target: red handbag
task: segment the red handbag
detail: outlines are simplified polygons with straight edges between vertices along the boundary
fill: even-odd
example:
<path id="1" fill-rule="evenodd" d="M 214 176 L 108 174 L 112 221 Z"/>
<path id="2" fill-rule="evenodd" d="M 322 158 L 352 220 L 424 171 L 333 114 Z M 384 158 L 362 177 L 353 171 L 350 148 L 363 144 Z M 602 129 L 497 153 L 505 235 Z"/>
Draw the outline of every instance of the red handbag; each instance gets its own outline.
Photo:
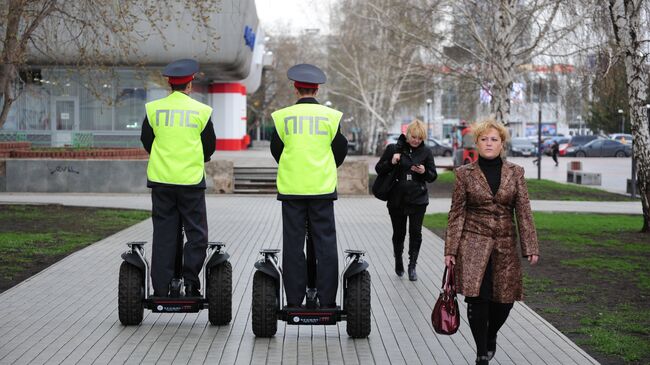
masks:
<path id="1" fill-rule="evenodd" d="M 455 286 L 453 265 L 448 271 L 447 265 L 445 267 L 442 284 L 442 291 L 433 309 L 431 316 L 432 325 L 437 334 L 451 335 L 457 332 L 460 322 L 460 316 Z"/>

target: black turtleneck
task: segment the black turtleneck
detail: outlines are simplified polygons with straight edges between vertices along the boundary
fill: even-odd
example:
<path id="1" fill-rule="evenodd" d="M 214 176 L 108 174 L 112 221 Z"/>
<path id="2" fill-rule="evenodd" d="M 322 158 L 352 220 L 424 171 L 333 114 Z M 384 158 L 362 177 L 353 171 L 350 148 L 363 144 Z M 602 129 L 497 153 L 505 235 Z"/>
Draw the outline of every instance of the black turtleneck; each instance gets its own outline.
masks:
<path id="1" fill-rule="evenodd" d="M 489 185 L 493 195 L 495 195 L 499 189 L 501 176 L 501 171 L 503 163 L 501 157 L 497 157 L 493 159 L 487 159 L 479 156 L 478 163 Z"/>

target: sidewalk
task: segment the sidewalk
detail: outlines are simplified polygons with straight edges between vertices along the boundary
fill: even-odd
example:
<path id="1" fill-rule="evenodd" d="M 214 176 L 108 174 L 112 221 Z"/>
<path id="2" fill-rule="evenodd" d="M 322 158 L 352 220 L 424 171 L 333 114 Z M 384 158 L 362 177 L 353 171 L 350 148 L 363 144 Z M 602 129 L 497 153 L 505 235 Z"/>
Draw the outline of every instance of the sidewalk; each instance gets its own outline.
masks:
<path id="1" fill-rule="evenodd" d="M 140 209 L 151 210 L 151 199 L 149 194 L 97 194 L 63 193 L 58 194 L 44 193 L 0 193 L 0 204 L 5 203 L 58 204 L 84 206 L 98 206 L 118 208 Z M 600 202 L 566 201 L 532 200 L 531 205 L 533 211 L 562 212 L 603 213 L 622 214 L 642 214 L 641 202 Z M 440 198 L 442 199 L 431 199 L 427 209 L 427 213 L 447 213 L 451 204 L 451 199 Z M 370 199 L 375 200 L 372 195 L 354 197 L 360 199 Z M 216 198 L 220 195 L 208 195 L 209 198 Z M 269 195 L 260 195 L 260 197 L 269 197 Z"/>
<path id="2" fill-rule="evenodd" d="M 230 325 L 218 327 L 208 324 L 207 310 L 196 314 L 156 314 L 146 311 L 143 323 L 139 326 L 123 327 L 117 319 L 117 274 L 126 241 L 150 240 L 152 229 L 150 220 L 135 225 L 71 255 L 0 295 L 0 364 L 72 364 L 76 363 L 121 364 L 278 364 L 282 363 L 301 364 L 474 364 L 473 337 L 466 321 L 464 302 L 460 300 L 462 321 L 459 332 L 452 336 L 436 335 L 430 323 L 430 314 L 439 290 L 443 268 L 443 240 L 424 229 L 418 282 L 411 282 L 394 274 L 392 265 L 391 224 L 383 202 L 370 197 L 342 197 L 335 203 L 340 266 L 345 248 L 365 249 L 372 281 L 372 332 L 367 339 L 352 339 L 347 336 L 344 321 L 335 326 L 288 326 L 280 321 L 277 335 L 270 339 L 255 338 L 250 327 L 253 265 L 261 248 L 281 248 L 281 204 L 272 196 L 211 195 L 207 199 L 209 240 L 224 241 L 233 267 L 233 320 Z M 598 364 L 595 360 L 523 303 L 517 302 L 499 337 L 499 346 L 492 364 Z M 0 194 L 0 201 L 58 203 L 147 209 L 150 203 L 149 195 L 15 194 Z M 436 200 L 431 206 L 445 204 Z"/>

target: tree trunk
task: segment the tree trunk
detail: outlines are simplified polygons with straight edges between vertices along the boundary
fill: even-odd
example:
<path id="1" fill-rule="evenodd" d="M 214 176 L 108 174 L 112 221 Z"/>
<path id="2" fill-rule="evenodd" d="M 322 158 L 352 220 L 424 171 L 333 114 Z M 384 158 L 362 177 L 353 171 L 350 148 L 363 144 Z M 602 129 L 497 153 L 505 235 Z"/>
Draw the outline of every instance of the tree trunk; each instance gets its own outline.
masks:
<path id="1" fill-rule="evenodd" d="M 638 183 L 643 211 L 643 225 L 642 232 L 650 234 L 650 131 L 648 117 L 648 112 L 645 107 L 646 97 L 646 88 L 648 77 L 644 70 L 643 46 L 640 38 L 644 33 L 640 25 L 641 0 L 609 0 L 609 8 L 617 44 L 624 57 L 626 72 L 631 127 L 634 138 L 634 155 L 636 163 Z"/>
<path id="2" fill-rule="evenodd" d="M 498 10 L 495 14 L 495 21 L 497 29 L 495 36 L 495 46 L 492 54 L 490 68 L 493 81 L 491 111 L 494 115 L 496 120 L 508 125 L 510 113 L 510 92 L 514 76 L 513 45 L 512 36 L 513 38 L 515 21 L 512 16 L 516 11 L 517 2 L 501 2 L 497 8 Z"/>
<path id="3" fill-rule="evenodd" d="M 11 106 L 15 99 L 12 88 L 15 81 L 14 78 L 16 77 L 15 66 L 11 64 L 0 65 L 1 74 L 0 77 L 0 100 L 2 100 L 2 108 L 0 111 L 0 130 L 2 129 L 5 123 L 9 113 Z"/>
<path id="4" fill-rule="evenodd" d="M 23 13 L 25 3 L 21 1 L 8 1 L 7 22 L 5 32 L 4 46 L 2 50 L 0 69 L 0 97 L 3 101 L 2 109 L 0 112 L 0 129 L 2 129 L 8 116 L 9 110 L 15 98 L 13 91 L 13 87 L 18 76 L 16 71 L 16 66 L 17 60 L 22 59 L 25 49 L 21 47 L 17 37 L 19 32 L 20 23 Z"/>

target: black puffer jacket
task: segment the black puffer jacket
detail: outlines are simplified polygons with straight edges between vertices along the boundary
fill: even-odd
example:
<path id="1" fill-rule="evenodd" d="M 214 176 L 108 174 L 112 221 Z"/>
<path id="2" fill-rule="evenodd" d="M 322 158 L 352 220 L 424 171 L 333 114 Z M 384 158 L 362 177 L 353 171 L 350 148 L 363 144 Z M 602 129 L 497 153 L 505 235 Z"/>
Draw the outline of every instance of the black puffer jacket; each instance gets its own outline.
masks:
<path id="1" fill-rule="evenodd" d="M 420 205 L 427 205 L 429 201 L 426 183 L 430 183 L 436 180 L 437 174 L 432 151 L 423 142 L 417 147 L 413 148 L 406 141 L 406 137 L 401 134 L 397 143 L 388 145 L 382 156 L 375 166 L 375 170 L 378 175 L 387 173 L 394 168 L 398 168 L 397 178 L 399 181 L 391 191 L 387 204 L 388 208 L 393 209 L 408 209 L 409 206 Z M 425 172 L 421 174 L 411 171 L 411 165 L 425 165 Z M 392 165 L 391 160 L 394 153 L 401 153 L 401 157 L 398 165 Z M 408 175 L 412 176 L 409 181 Z"/>

